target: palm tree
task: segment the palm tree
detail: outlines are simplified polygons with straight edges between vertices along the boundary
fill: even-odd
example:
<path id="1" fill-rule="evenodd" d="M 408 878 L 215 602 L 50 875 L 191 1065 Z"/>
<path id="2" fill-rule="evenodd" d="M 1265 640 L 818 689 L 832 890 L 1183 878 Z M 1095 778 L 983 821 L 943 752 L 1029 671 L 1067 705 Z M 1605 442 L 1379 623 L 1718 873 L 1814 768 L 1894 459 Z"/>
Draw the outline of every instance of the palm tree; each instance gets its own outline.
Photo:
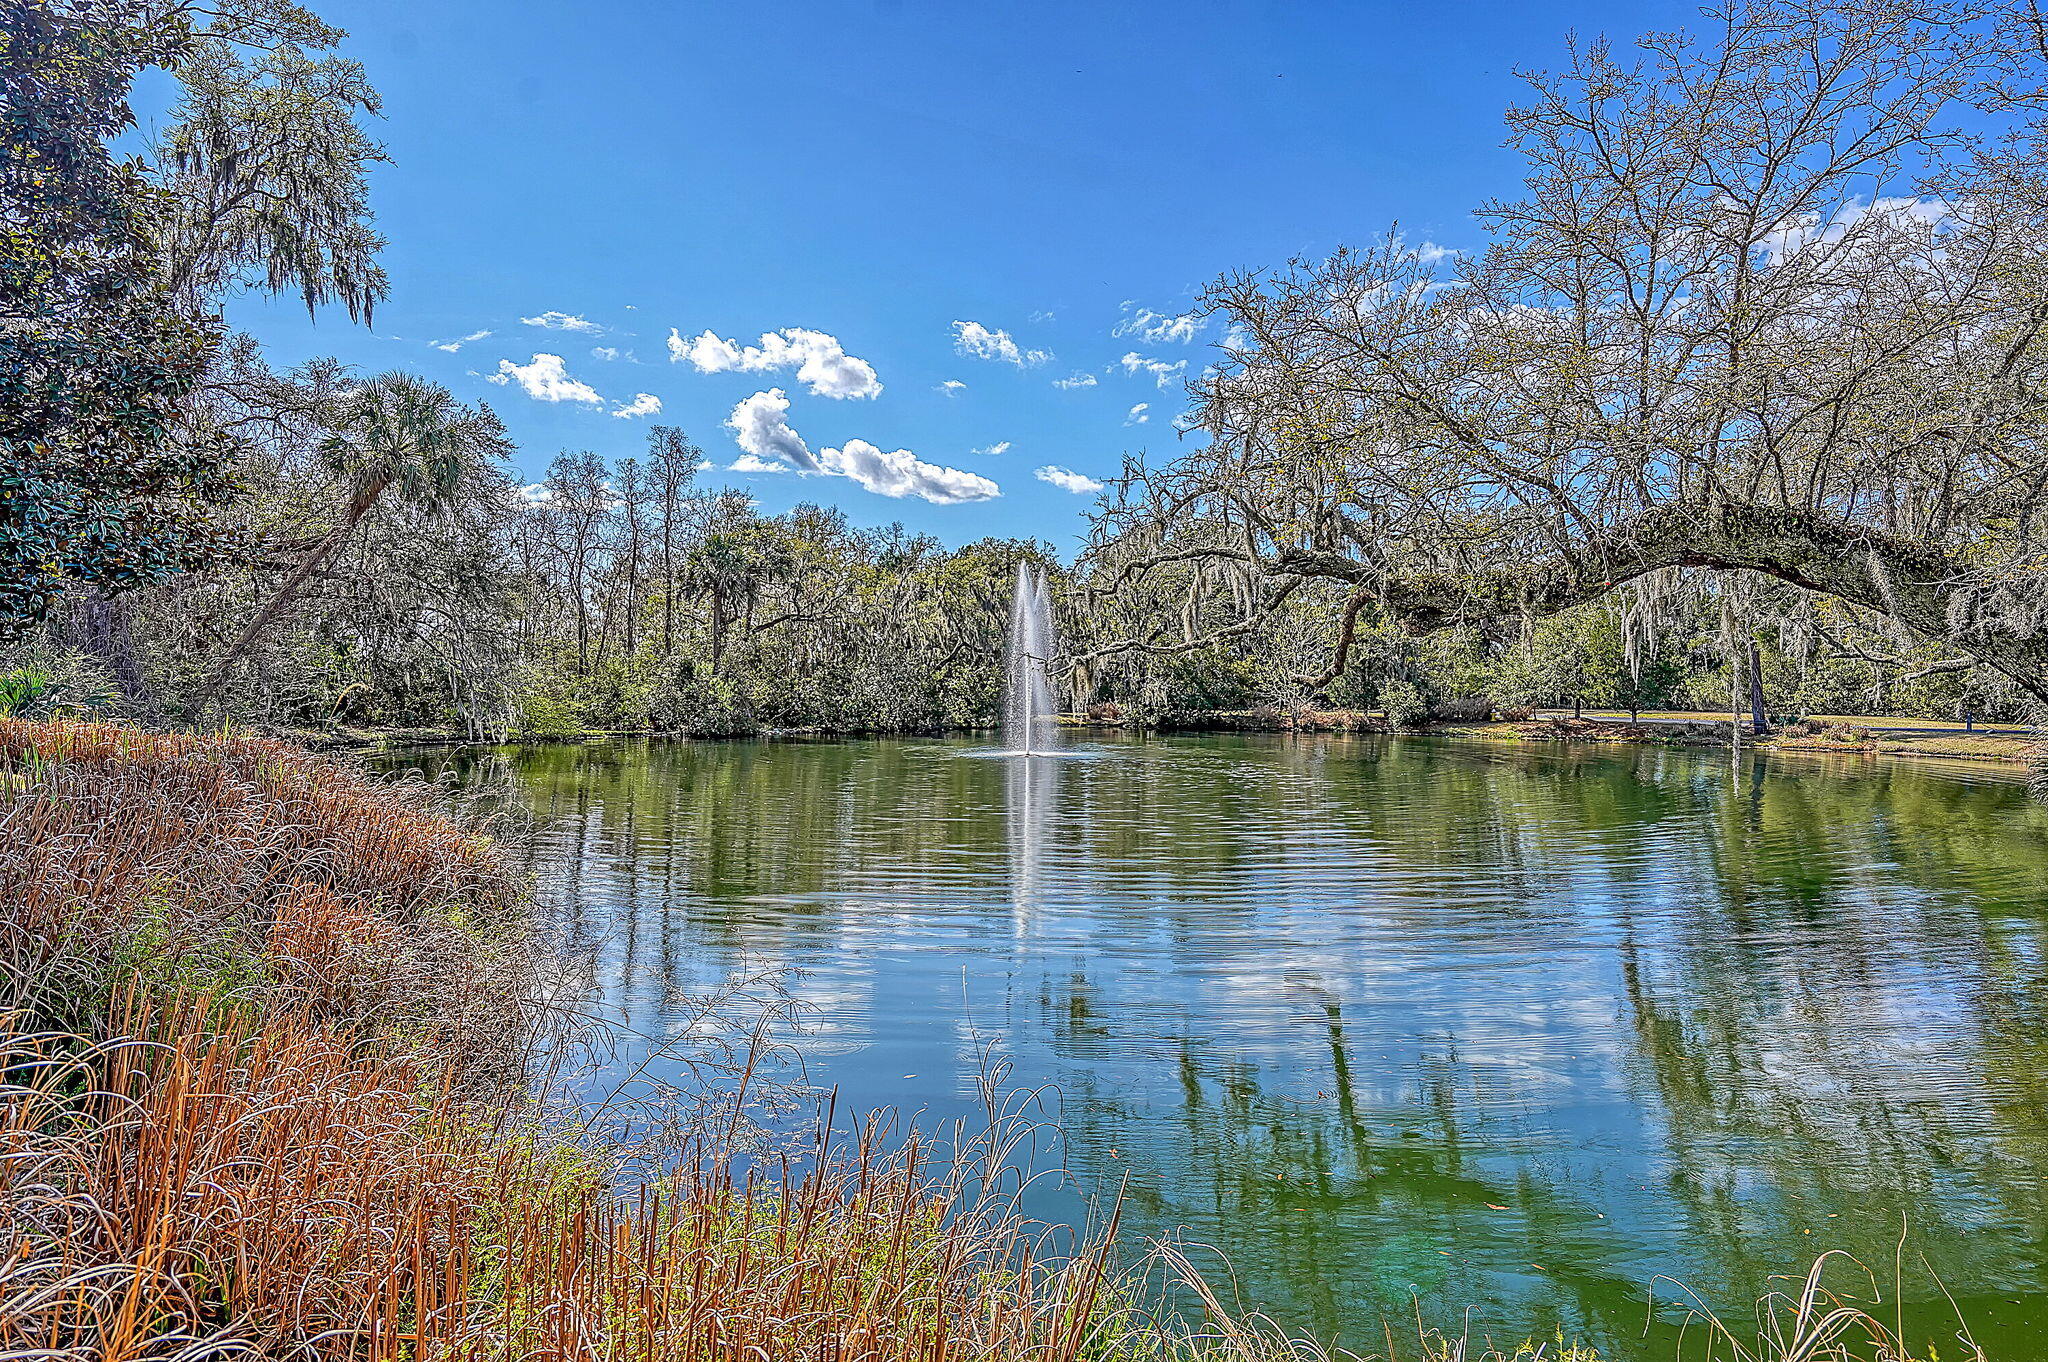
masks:
<path id="1" fill-rule="evenodd" d="M 763 588 L 773 582 L 789 578 L 798 562 L 784 535 L 770 523 L 751 519 L 707 533 L 685 557 L 678 578 L 678 588 L 687 595 L 707 597 L 710 605 L 710 670 L 715 674 L 720 670 L 732 624 L 744 620 L 748 628 Z"/>
<path id="2" fill-rule="evenodd" d="M 463 406 L 442 386 L 399 371 L 373 377 L 343 398 L 328 436 L 319 447 L 320 456 L 349 489 L 338 523 L 306 552 L 198 687 L 187 706 L 188 717 L 201 718 L 250 646 L 287 611 L 314 572 L 334 555 L 359 523 L 389 496 L 428 512 L 445 508 L 478 470 L 512 451 L 501 422 L 489 408 Z"/>

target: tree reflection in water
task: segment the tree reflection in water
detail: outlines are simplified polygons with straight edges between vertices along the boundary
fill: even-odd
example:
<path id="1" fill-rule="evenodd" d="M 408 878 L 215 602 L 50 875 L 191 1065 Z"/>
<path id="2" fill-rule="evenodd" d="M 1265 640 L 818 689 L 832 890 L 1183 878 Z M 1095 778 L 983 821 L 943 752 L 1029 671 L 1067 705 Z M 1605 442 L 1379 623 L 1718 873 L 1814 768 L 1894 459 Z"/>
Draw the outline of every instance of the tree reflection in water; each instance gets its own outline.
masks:
<path id="1" fill-rule="evenodd" d="M 1066 1162 L 1083 1190 L 1128 1182 L 1132 1233 L 1184 1232 L 1228 1253 L 1248 1301 L 1363 1345 L 1416 1294 L 1501 1324 L 1636 1339 L 1650 1278 L 1666 1272 L 1718 1299 L 1744 1301 L 1824 1247 L 1850 1248 L 1888 1274 L 1901 1225 L 2002 1357 L 2048 1357 L 2046 1282 L 2048 816 L 2015 785 L 1900 766 L 1763 761 L 1660 748 L 1551 749 L 1418 740 L 1228 737 L 1133 740 L 1105 760 L 1016 766 L 945 742 L 807 742 L 530 748 L 499 755 L 538 819 L 530 856 L 610 1002 L 658 1032 L 665 985 L 760 961 L 799 969 L 818 1018 L 810 1069 L 852 1106 L 904 1104 L 938 1118 L 970 1109 L 982 1039 L 998 1037 L 1022 1084 L 1061 1090 Z M 1072 1216 L 1081 1203 L 1048 1190 L 1041 1211 Z"/>

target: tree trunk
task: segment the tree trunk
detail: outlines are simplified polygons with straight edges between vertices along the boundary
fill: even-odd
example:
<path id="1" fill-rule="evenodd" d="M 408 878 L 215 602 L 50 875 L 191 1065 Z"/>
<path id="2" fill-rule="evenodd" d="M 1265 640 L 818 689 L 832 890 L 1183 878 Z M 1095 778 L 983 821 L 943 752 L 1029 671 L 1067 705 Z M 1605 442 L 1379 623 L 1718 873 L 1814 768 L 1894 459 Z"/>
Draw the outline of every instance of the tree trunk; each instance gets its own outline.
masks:
<path id="1" fill-rule="evenodd" d="M 719 671 L 724 650 L 728 623 L 725 599 L 723 593 L 714 588 L 711 594 L 711 626 L 710 653 L 711 670 L 714 675 Z"/>
<path id="2" fill-rule="evenodd" d="M 283 614 L 315 570 L 335 552 L 389 486 L 389 478 L 377 478 L 366 484 L 351 498 L 338 525 L 306 554 L 296 569 L 286 577 L 205 678 L 185 706 L 187 720 L 195 722 L 204 717 L 233 668 L 257 638 Z"/>
<path id="3" fill-rule="evenodd" d="M 1936 548 L 1823 514 L 1765 506 L 1687 501 L 1652 507 L 1576 546 L 1569 555 L 1476 574 L 1412 573 L 1335 554 L 1290 549 L 1275 556 L 1270 565 L 1282 572 L 1347 580 L 1376 590 L 1385 608 L 1413 634 L 1458 624 L 1547 615 L 1597 599 L 1624 582 L 1668 566 L 1752 571 L 1873 609 L 1931 638 L 1943 639 L 2048 703 L 2048 626 L 2015 624 L 1997 619 L 1991 590 L 1974 580 L 1968 564 Z"/>
<path id="4" fill-rule="evenodd" d="M 134 650 L 131 624 L 133 603 L 128 593 L 111 594 L 89 587 L 74 598 L 62 633 L 67 644 L 92 656 L 110 674 L 126 704 L 133 710 L 148 711 L 155 709 Z"/>
<path id="5" fill-rule="evenodd" d="M 1767 726 L 1767 716 L 1761 674 L 1760 656 L 1757 643 L 1751 638 L 1748 649 L 1749 694 L 1752 722 L 1752 732 L 1762 736 Z"/>

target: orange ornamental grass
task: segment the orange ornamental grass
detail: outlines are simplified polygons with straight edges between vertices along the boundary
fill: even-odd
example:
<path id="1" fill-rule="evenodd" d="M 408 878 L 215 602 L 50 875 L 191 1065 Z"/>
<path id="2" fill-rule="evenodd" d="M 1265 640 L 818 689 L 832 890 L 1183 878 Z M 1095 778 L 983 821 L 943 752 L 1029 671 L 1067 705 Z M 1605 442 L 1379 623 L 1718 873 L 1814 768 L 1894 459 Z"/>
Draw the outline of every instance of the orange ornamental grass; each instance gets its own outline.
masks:
<path id="1" fill-rule="evenodd" d="M 136 981 L 155 988 L 206 990 L 296 1008 L 346 1027 L 381 1032 L 405 1030 L 457 1060 L 470 1080 L 517 1068 L 531 1034 L 536 965 L 522 886 L 486 839 L 450 820 L 432 786 L 383 781 L 288 745 L 255 739 L 152 733 L 106 723 L 0 721 L 0 1001 L 67 1029 L 101 1035 L 112 993 Z"/>
<path id="2" fill-rule="evenodd" d="M 1059 1359 L 1116 1355 L 1134 1317 L 1112 1297 L 1104 1236 L 1078 1251 L 1042 1257 L 1043 1243 L 966 1156 L 927 1170 L 916 1139 L 885 1153 L 875 1133 L 744 1180 L 713 1158 L 621 1194 L 602 1155 L 548 1139 L 505 1107 L 466 1102 L 413 1051 L 380 1054 L 324 1023 L 180 998 L 124 1007 L 124 1038 L 63 1059 L 52 1038 L 10 1033 L 0 1043 L 14 1081 L 0 1092 L 0 1133 L 11 1181 L 0 1342 L 6 1356 L 117 1361 L 236 1355 L 322 1359 Z"/>

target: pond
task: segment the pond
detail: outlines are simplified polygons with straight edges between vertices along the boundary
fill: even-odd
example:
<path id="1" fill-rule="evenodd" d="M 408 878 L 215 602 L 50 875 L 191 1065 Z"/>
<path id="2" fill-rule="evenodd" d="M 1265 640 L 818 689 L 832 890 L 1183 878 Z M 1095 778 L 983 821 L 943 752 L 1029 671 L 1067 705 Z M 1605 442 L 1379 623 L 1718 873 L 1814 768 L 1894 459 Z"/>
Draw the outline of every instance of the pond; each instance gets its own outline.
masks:
<path id="1" fill-rule="evenodd" d="M 1903 1231 L 1911 1331 L 1958 1353 L 1939 1279 L 1995 1358 L 2048 1359 L 2048 811 L 2003 775 L 1853 759 L 1762 758 L 1654 747 L 1551 747 L 1453 739 L 1208 735 L 1094 739 L 1083 757 L 1030 760 L 990 756 L 985 739 L 620 743 L 415 755 L 389 764 L 510 782 L 538 820 L 530 853 L 546 894 L 593 963 L 601 1001 L 656 1037 L 679 1025 L 674 995 L 725 974 L 793 969 L 808 1077 L 848 1108 L 897 1107 L 934 1120 L 972 1114 L 991 1043 L 1019 1089 L 1041 1089 L 1064 1135 L 1039 1153 L 1069 1175 L 1038 1182 L 1032 1212 L 1069 1221 L 1121 1186 L 1126 1235 L 1176 1234 L 1226 1254 L 1244 1303 L 1353 1347 L 1380 1347 L 1382 1320 L 1472 1318 L 1474 1333 L 1588 1336 L 1626 1357 L 1668 1356 L 1675 1313 L 1644 1306 L 1660 1273 L 1719 1303 L 1745 1304 L 1827 1248 L 1853 1251 L 1890 1288 Z"/>

